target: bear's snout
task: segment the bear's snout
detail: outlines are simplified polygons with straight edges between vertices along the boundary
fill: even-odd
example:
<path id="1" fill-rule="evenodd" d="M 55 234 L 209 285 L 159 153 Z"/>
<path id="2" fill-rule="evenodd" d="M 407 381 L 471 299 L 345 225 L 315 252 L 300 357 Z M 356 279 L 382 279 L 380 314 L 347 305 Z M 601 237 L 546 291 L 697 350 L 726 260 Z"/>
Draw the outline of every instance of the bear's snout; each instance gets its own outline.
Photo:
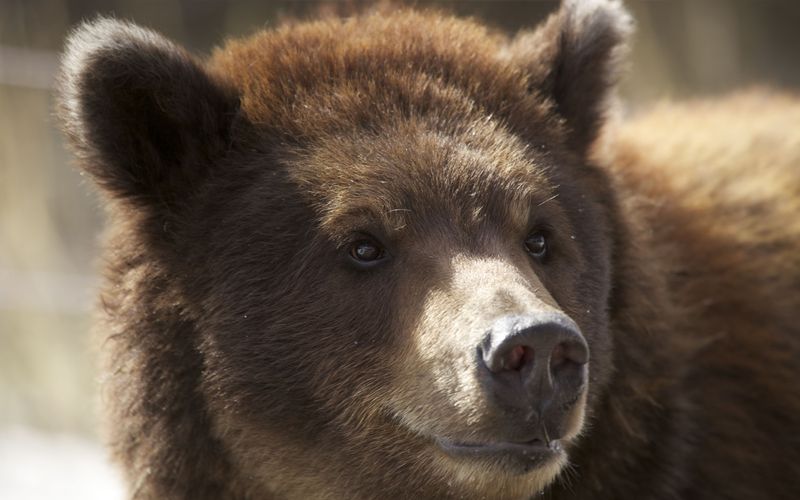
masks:
<path id="1" fill-rule="evenodd" d="M 562 436 L 555 434 L 563 428 L 565 416 L 586 388 L 589 351 L 587 344 L 577 325 L 565 313 L 548 311 L 524 315 L 507 315 L 496 320 L 487 332 L 478 348 L 479 371 L 483 376 L 488 394 L 495 404 L 507 412 L 521 412 L 529 419 L 537 417 L 555 433 L 551 437 L 557 439 Z"/>

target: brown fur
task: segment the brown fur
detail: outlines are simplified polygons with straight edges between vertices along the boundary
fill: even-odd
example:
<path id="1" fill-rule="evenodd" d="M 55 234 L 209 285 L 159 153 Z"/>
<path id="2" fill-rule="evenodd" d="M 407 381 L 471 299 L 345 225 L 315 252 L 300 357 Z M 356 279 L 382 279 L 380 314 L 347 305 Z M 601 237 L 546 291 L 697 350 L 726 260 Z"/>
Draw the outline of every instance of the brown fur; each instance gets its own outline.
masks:
<path id="1" fill-rule="evenodd" d="M 606 127 L 599 141 L 630 20 L 616 1 L 567 2 L 541 28 L 510 39 L 474 23 L 429 12 L 381 9 L 350 18 L 291 24 L 225 45 L 203 64 L 152 32 L 104 19 L 80 27 L 70 39 L 61 82 L 61 115 L 77 153 L 107 195 L 111 215 L 102 320 L 111 449 L 126 471 L 131 498 L 527 498 L 542 492 L 547 498 L 638 499 L 731 498 L 795 498 L 800 474 L 800 397 L 793 387 L 800 374 L 800 329 L 793 317 L 800 308 L 800 189 L 797 99 L 760 92 L 720 102 L 666 106 L 630 122 Z M 453 459 L 434 444 L 439 436 L 479 442 L 496 439 L 510 418 L 491 405 L 474 371 L 474 351 L 494 317 L 534 310 L 562 310 L 577 322 L 590 347 L 589 388 L 557 432 L 567 452 L 535 470 L 513 471 L 497 463 Z M 390 259 L 374 269 L 356 269 L 346 249 L 366 232 L 388 247 Z M 547 228 L 553 253 L 544 263 L 533 263 L 521 243 L 534 228 Z"/>

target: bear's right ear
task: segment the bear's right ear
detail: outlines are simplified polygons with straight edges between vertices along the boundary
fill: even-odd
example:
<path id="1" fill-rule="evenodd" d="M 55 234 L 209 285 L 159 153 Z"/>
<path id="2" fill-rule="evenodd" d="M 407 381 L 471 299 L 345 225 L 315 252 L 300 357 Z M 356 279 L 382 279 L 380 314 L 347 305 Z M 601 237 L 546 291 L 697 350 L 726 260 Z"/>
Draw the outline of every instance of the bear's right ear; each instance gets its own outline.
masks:
<path id="1" fill-rule="evenodd" d="M 536 30 L 520 32 L 512 41 L 506 53 L 527 71 L 530 90 L 551 101 L 567 126 L 567 142 L 577 152 L 585 154 L 597 136 L 612 102 L 616 85 L 621 73 L 620 66 L 633 26 L 633 21 L 620 0 L 562 0 L 561 8 Z"/>
<path id="2" fill-rule="evenodd" d="M 138 205 L 157 205 L 171 210 L 200 186 L 216 158 L 228 149 L 232 124 L 240 105 L 237 94 L 216 80 L 188 53 L 160 35 L 132 24 L 110 19 L 100 19 L 80 25 L 68 38 L 58 82 L 59 114 L 64 128 L 81 161 L 81 165 L 112 198 L 130 201 Z"/>

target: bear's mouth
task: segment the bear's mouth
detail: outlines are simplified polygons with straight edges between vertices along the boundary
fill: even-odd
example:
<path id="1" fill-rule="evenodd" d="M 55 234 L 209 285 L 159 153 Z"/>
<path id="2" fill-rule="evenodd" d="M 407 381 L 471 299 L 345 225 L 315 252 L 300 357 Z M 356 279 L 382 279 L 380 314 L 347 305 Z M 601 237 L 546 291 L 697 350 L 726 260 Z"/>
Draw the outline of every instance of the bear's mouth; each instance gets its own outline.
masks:
<path id="1" fill-rule="evenodd" d="M 445 438 L 434 439 L 438 447 L 448 456 L 459 459 L 490 461 L 522 472 L 528 472 L 546 464 L 566 453 L 560 441 L 555 439 L 547 442 L 539 438 L 524 442 L 510 442 L 504 441 L 480 443 L 476 442 L 462 442 Z"/>

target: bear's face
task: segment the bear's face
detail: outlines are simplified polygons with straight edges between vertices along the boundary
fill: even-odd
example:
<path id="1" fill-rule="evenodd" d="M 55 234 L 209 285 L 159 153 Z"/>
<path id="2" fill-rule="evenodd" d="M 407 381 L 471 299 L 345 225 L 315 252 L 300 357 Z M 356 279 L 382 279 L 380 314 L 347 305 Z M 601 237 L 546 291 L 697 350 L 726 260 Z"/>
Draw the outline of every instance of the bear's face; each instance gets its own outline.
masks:
<path id="1" fill-rule="evenodd" d="M 207 262 L 193 288 L 206 291 L 203 331 L 210 334 L 207 346 L 215 392 L 226 423 L 244 435 L 265 435 L 252 454 L 285 439 L 286 453 L 304 456 L 295 449 L 322 443 L 335 461 L 343 448 L 358 456 L 373 456 L 375 461 L 413 461 L 450 475 L 497 480 L 505 475 L 513 481 L 533 469 L 551 477 L 565 461 L 569 442 L 581 431 L 590 379 L 602 381 L 608 341 L 605 307 L 608 292 L 609 250 L 604 212 L 597 207 L 597 188 L 586 181 L 581 190 L 558 188 L 562 175 L 551 175 L 555 164 L 563 171 L 583 168 L 571 154 L 557 155 L 558 145 L 532 152 L 500 126 L 484 122 L 464 134 L 435 128 L 424 120 L 390 121 L 385 129 L 326 136 L 290 153 L 221 201 L 214 192 L 204 213 L 225 213 L 226 218 L 210 217 L 189 240 L 204 238 L 207 243 L 189 263 Z M 553 387 L 532 387 L 540 381 L 529 366 L 492 373 L 482 356 L 488 336 L 505 334 L 498 324 L 510 317 L 532 322 L 554 316 L 577 323 L 578 343 L 586 342 L 593 358 L 576 387 L 553 370 Z M 449 444 L 473 445 L 535 442 L 518 453 L 493 452 L 461 456 Z M 546 239 L 545 255 L 537 256 L 534 246 L 540 234 Z M 264 159 L 250 158 L 241 162 L 263 165 Z M 230 415 L 230 401 L 240 402 Z"/>
<path id="2" fill-rule="evenodd" d="M 241 477 L 253 478 L 266 489 L 292 496 L 384 491 L 425 491 L 436 495 L 520 497 L 544 487 L 559 473 L 611 371 L 607 309 L 611 268 L 610 196 L 605 176 L 587 161 L 587 149 L 596 135 L 611 77 L 611 60 L 628 22 L 616 3 L 594 2 L 593 11 L 570 1 L 540 29 L 507 41 L 467 22 L 405 12 L 301 26 L 231 44 L 204 68 L 157 34 L 104 20 L 73 36 L 62 100 L 67 125 L 88 169 L 106 190 L 116 222 L 128 228 L 132 248 L 144 249 L 177 288 L 204 362 L 202 377 L 197 382 L 218 439 Z"/>

